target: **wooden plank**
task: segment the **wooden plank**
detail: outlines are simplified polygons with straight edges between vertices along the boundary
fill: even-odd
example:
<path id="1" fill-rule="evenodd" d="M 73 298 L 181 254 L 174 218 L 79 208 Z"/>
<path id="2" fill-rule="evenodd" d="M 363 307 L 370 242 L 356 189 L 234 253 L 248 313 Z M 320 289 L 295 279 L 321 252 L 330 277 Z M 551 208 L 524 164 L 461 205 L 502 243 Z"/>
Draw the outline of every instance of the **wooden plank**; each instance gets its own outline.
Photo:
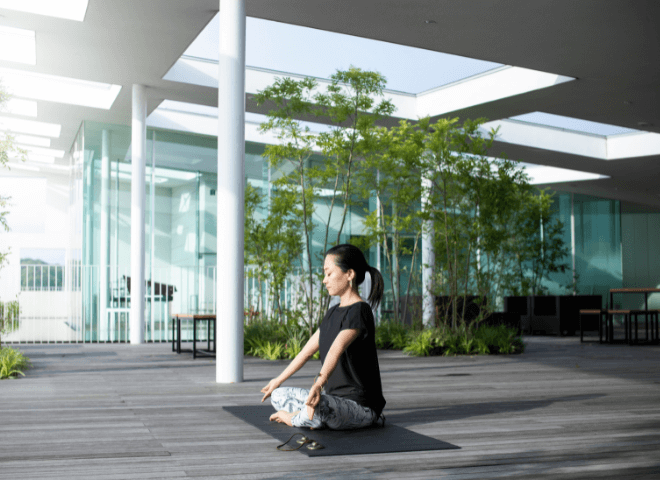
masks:
<path id="1" fill-rule="evenodd" d="M 0 382 L 0 479 L 170 478 L 281 478 L 295 476 L 306 478 L 436 478 L 467 479 L 502 478 L 531 479 L 596 478 L 600 479 L 660 477 L 660 352 L 659 346 L 581 345 L 576 337 L 527 337 L 528 350 L 519 356 L 475 356 L 411 358 L 397 352 L 379 353 L 388 421 L 459 446 L 461 450 L 313 458 L 275 451 L 276 440 L 222 411 L 222 405 L 257 404 L 261 398 L 260 389 L 289 363 L 245 357 L 245 383 L 233 385 L 215 384 L 215 361 L 171 353 L 171 344 L 121 345 L 20 345 L 35 365 L 26 378 Z M 313 360 L 286 385 L 308 387 L 321 365 Z"/>

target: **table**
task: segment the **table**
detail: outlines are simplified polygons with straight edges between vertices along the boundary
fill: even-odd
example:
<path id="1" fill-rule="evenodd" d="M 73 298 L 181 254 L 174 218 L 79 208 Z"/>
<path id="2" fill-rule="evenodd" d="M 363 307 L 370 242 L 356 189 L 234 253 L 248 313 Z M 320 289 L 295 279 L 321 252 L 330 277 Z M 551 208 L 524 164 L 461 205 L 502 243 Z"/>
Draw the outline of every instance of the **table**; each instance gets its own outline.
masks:
<path id="1" fill-rule="evenodd" d="M 172 319 L 172 350 L 178 354 L 182 352 L 193 352 L 193 358 L 201 356 L 215 357 L 216 347 L 216 314 L 175 314 Z M 181 320 L 193 320 L 193 349 L 181 350 Z M 207 323 L 207 349 L 197 349 L 197 324 L 204 321 Z M 211 350 L 211 323 L 213 327 L 213 347 Z"/>
<path id="2" fill-rule="evenodd" d="M 622 313 L 626 314 L 626 339 L 628 343 L 632 343 L 632 316 L 635 315 L 635 339 L 637 342 L 637 319 L 638 315 L 645 315 L 645 319 L 646 339 L 648 340 L 649 315 L 654 315 L 657 323 L 658 310 L 649 310 L 648 305 L 648 293 L 660 293 L 660 288 L 615 288 L 610 290 L 610 299 L 608 315 L 610 318 L 610 332 L 613 336 L 613 313 Z M 643 311 L 642 309 L 620 310 L 614 309 L 614 294 L 644 294 L 645 302 Z M 654 330 L 652 323 L 651 335 L 652 341 L 656 340 L 655 336 L 658 336 L 656 327 Z M 612 336 L 609 341 L 613 341 Z"/>

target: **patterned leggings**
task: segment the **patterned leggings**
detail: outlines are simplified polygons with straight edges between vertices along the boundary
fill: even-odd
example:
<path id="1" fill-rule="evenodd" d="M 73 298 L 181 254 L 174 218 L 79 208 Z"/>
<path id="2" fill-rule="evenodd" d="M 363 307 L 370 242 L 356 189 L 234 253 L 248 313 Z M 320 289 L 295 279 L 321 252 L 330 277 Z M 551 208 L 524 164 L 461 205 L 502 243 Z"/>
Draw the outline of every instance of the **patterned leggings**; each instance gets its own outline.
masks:
<path id="1" fill-rule="evenodd" d="M 309 390 L 295 387 L 281 387 L 274 390 L 271 395 L 271 402 L 276 411 L 284 410 L 290 413 L 298 411 L 300 412 L 291 419 L 294 427 L 310 427 L 316 429 L 327 428 L 333 430 L 344 430 L 355 429 L 369 426 L 376 422 L 378 417 L 372 409 L 363 406 L 352 400 L 330 395 L 322 394 L 312 420 L 309 419 L 305 403 L 309 394 Z"/>

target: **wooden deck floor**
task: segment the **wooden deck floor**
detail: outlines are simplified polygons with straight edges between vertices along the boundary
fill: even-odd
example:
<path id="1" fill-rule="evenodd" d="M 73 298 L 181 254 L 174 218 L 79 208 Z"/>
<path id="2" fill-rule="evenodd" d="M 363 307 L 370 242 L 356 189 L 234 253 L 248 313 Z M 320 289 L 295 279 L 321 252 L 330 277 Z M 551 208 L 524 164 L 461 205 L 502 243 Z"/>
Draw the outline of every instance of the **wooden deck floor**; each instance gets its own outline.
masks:
<path id="1" fill-rule="evenodd" d="M 528 352 L 518 356 L 410 358 L 396 352 L 381 352 L 380 359 L 388 421 L 462 447 L 458 450 L 315 458 L 275 451 L 276 441 L 221 410 L 224 405 L 255 404 L 261 399 L 260 388 L 287 363 L 246 358 L 244 384 L 216 385 L 214 361 L 173 354 L 169 345 L 18 345 L 35 363 L 26 378 L 0 382 L 0 480 L 9 479 L 110 479 L 185 478 L 208 479 L 294 478 L 419 479 L 444 478 L 453 480 L 503 478 L 526 479 L 660 479 L 660 347 L 581 345 L 576 338 L 528 337 Z M 320 367 L 315 361 L 286 384 L 307 387 Z"/>

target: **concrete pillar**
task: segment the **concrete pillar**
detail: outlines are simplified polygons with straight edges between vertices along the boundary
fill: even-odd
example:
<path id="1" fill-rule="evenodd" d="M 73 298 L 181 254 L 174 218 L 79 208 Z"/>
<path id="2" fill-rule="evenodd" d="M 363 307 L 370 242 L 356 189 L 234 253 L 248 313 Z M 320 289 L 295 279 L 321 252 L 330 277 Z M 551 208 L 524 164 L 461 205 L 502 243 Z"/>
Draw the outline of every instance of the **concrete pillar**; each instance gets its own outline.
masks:
<path id="1" fill-rule="evenodd" d="M 145 320 L 144 316 L 145 304 L 145 174 L 146 152 L 146 116 L 147 106 L 146 87 L 142 85 L 133 85 L 132 94 L 132 164 L 131 187 L 131 296 L 130 319 L 130 343 L 134 345 L 144 343 Z"/>
<path id="2" fill-rule="evenodd" d="M 101 157 L 101 189 L 100 260 L 99 272 L 100 280 L 99 300 L 100 308 L 100 341 L 108 341 L 112 322 L 109 321 L 107 309 L 109 304 L 110 280 L 110 181 L 111 174 L 110 149 L 110 131 L 105 128 L 102 132 Z"/>
<path id="3" fill-rule="evenodd" d="M 435 254 L 433 242 L 434 232 L 432 221 L 426 221 L 423 228 L 422 237 L 422 278 L 423 312 L 423 321 L 424 325 L 433 325 L 435 316 L 435 305 L 433 291 L 433 274 L 435 263 Z M 426 208 L 429 198 L 431 183 L 427 178 L 422 178 L 423 195 L 422 202 L 422 208 Z"/>
<path id="4" fill-rule="evenodd" d="M 243 382 L 244 261 L 244 157 L 245 143 L 244 139 L 245 117 L 245 0 L 220 0 L 219 43 L 219 86 L 218 95 L 219 117 L 218 133 L 217 240 L 217 334 L 216 379 L 218 383 Z"/>

